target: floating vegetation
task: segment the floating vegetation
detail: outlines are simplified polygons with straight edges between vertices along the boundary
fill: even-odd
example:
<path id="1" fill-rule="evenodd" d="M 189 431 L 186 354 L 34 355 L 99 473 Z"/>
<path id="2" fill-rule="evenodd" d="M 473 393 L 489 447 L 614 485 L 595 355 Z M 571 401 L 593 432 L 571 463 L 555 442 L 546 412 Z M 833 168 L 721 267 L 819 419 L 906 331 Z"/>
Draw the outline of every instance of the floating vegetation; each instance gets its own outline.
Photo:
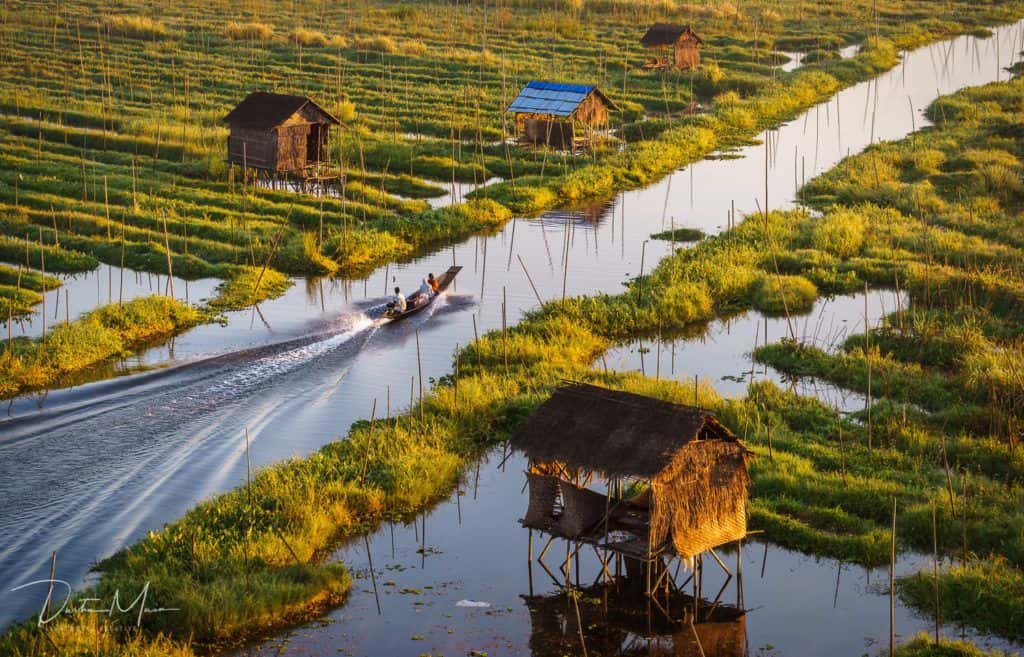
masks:
<path id="1" fill-rule="evenodd" d="M 704 238 L 704 233 L 700 228 L 676 228 L 650 235 L 652 239 L 676 242 L 695 242 Z"/>

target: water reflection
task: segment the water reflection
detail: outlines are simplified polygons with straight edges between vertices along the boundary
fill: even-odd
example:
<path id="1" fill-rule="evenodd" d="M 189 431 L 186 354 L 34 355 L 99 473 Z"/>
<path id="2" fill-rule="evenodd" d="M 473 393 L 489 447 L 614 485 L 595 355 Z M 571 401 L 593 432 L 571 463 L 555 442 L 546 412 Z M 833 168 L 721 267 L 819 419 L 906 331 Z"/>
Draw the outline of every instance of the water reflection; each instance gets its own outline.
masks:
<path id="1" fill-rule="evenodd" d="M 171 277 L 102 264 L 93 270 L 83 273 L 58 275 L 62 282 L 61 286 L 46 293 L 44 303 L 36 306 L 32 315 L 14 320 L 12 333 L 14 337 L 24 336 L 37 337 L 42 334 L 44 326 L 51 328 L 57 323 L 75 319 L 99 306 L 156 294 L 171 296 L 187 303 L 200 303 L 214 296 L 220 280 L 211 278 L 189 281 L 175 276 Z"/>
<path id="2" fill-rule="evenodd" d="M 828 405 L 846 412 L 860 411 L 865 407 L 866 398 L 862 395 L 813 378 L 792 378 L 754 360 L 753 353 L 756 348 L 792 336 L 802 343 L 834 353 L 849 335 L 863 332 L 865 326 L 878 327 L 887 315 L 908 304 L 906 293 L 892 290 L 872 290 L 866 295 L 843 295 L 818 299 L 810 312 L 788 320 L 784 317 L 769 317 L 757 311 L 749 311 L 732 317 L 715 320 L 681 336 L 664 336 L 660 339 L 640 339 L 612 348 L 593 365 L 615 371 L 638 371 L 647 375 L 690 383 L 697 377 L 709 383 L 724 397 L 739 397 L 745 395 L 749 383 L 766 379 L 800 394 L 814 396 Z"/>
<path id="3" fill-rule="evenodd" d="M 561 657 L 568 654 L 673 656 L 680 657 L 740 657 L 746 650 L 746 612 L 730 604 L 697 599 L 680 591 L 673 591 L 662 604 L 652 604 L 645 594 L 644 581 L 635 577 L 616 577 L 612 581 L 566 592 L 521 597 L 530 615 L 529 653 L 534 657 Z"/>

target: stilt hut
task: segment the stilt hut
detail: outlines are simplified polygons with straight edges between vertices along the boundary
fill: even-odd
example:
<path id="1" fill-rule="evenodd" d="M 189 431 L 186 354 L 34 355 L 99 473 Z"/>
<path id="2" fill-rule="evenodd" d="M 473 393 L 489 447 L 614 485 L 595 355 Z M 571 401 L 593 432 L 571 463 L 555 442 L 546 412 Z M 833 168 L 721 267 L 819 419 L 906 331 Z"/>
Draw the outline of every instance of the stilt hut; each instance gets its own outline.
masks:
<path id="1" fill-rule="evenodd" d="M 339 121 L 322 107 L 307 97 L 263 92 L 252 92 L 223 119 L 230 129 L 228 144 L 228 162 L 271 174 L 293 174 L 301 178 L 318 174 L 327 162 L 327 147 L 330 126 L 340 125 Z"/>
<path id="2" fill-rule="evenodd" d="M 511 440 L 511 446 L 528 456 L 529 504 L 521 524 L 531 529 L 578 545 L 587 544 L 622 555 L 650 569 L 665 558 L 681 557 L 689 562 L 715 547 L 745 538 L 748 491 L 747 449 L 709 410 L 575 382 L 558 388 L 549 400 L 541 405 Z M 588 486 L 603 478 L 603 492 Z M 648 584 L 657 590 L 663 572 Z"/>
<path id="3" fill-rule="evenodd" d="M 700 64 L 700 48 L 704 42 L 694 31 L 690 25 L 684 26 L 666 23 L 656 23 L 648 29 L 640 41 L 643 46 L 653 51 L 654 57 L 645 64 L 645 68 L 676 68 L 682 70 L 696 70 Z"/>
<path id="4" fill-rule="evenodd" d="M 618 111 L 618 107 L 596 86 L 530 81 L 508 107 L 506 111 L 514 115 L 517 134 L 528 143 L 548 145 L 559 150 L 574 150 L 577 146 L 590 144 L 595 136 L 608 130 L 610 112 Z"/>

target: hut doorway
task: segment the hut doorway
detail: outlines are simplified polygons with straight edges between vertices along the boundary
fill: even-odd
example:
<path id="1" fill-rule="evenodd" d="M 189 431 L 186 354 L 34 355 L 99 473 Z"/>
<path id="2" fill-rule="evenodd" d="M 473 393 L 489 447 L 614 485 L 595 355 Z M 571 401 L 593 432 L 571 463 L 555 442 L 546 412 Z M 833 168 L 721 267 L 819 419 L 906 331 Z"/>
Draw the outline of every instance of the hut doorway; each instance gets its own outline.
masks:
<path id="1" fill-rule="evenodd" d="M 324 160 L 323 154 L 324 146 L 324 131 L 319 124 L 312 124 L 310 128 L 309 132 L 306 138 L 306 164 L 317 164 Z"/>

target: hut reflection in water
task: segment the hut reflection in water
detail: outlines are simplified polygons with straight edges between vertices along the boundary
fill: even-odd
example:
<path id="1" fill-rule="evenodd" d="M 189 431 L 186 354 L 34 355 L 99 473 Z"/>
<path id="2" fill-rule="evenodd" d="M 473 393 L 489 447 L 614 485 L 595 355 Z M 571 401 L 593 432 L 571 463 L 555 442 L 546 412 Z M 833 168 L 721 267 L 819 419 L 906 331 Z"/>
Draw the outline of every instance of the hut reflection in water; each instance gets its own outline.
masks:
<path id="1" fill-rule="evenodd" d="M 739 657 L 746 653 L 745 611 L 731 604 L 703 604 L 699 606 L 700 612 L 691 625 L 689 617 L 673 618 L 656 610 L 648 614 L 643 582 L 626 577 L 582 589 L 573 589 L 546 596 L 522 596 L 530 614 L 531 630 L 529 645 L 531 657 L 551 657 L 582 653 L 584 643 L 588 655 L 633 655 L 695 657 Z M 694 609 L 694 598 L 677 591 L 671 595 L 670 607 L 681 609 Z"/>

